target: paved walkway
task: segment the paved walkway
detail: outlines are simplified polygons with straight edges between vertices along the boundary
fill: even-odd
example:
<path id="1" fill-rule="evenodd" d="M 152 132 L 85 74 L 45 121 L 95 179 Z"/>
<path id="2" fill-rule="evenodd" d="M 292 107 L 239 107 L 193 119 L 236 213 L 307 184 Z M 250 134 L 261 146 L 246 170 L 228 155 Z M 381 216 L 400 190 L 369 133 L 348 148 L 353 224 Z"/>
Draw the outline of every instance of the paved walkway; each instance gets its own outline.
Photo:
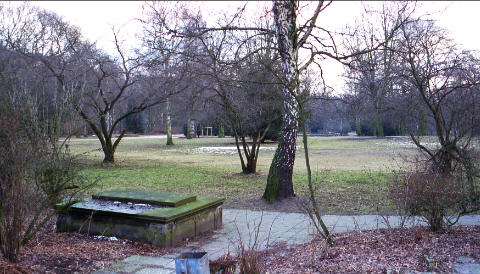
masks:
<path id="1" fill-rule="evenodd" d="M 291 245 L 309 242 L 313 237 L 314 230 L 309 219 L 306 215 L 299 213 L 266 212 L 246 210 L 223 209 L 223 228 L 214 232 L 211 236 L 191 242 L 184 247 L 172 249 L 170 253 L 160 257 L 132 256 L 111 266 L 107 270 L 96 272 L 100 273 L 175 273 L 175 267 L 174 260 L 180 253 L 192 251 L 206 251 L 210 260 L 216 259 L 228 252 L 236 255 L 236 248 L 242 241 L 247 248 L 256 244 L 260 250 L 275 243 L 285 243 Z M 323 215 L 323 220 L 331 232 L 346 232 L 356 230 L 366 230 L 379 228 L 398 227 L 402 218 L 390 216 L 387 221 L 380 216 L 376 215 L 344 216 L 330 215 Z M 480 225 L 480 215 L 463 216 L 458 223 L 462 225 Z M 421 224 L 418 219 L 411 221 L 406 225 Z"/>

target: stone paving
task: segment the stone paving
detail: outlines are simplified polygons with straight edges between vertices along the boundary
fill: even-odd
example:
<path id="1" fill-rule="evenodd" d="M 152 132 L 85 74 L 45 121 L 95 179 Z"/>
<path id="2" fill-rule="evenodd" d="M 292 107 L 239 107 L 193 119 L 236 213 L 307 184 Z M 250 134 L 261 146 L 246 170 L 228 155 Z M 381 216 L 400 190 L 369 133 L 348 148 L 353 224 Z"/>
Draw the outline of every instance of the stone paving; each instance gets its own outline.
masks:
<path id="1" fill-rule="evenodd" d="M 453 267 L 457 273 L 467 273 L 476 274 L 480 273 L 480 263 L 476 261 L 472 258 L 461 256 L 457 258 L 457 263 L 454 264 Z"/>
<path id="2" fill-rule="evenodd" d="M 309 219 L 306 215 L 299 213 L 266 212 L 246 210 L 223 209 L 223 228 L 204 238 L 190 242 L 184 247 L 172 249 L 170 253 L 160 257 L 132 256 L 111 266 L 107 269 L 95 273 L 175 273 L 174 259 L 183 252 L 196 251 L 206 251 L 210 260 L 216 259 L 228 252 L 235 254 L 237 245 L 242 241 L 247 248 L 255 244 L 260 250 L 275 243 L 285 243 L 291 245 L 309 242 L 313 237 L 314 230 Z M 356 230 L 364 230 L 380 228 L 397 227 L 402 219 L 395 216 L 390 216 L 387 221 L 379 215 L 344 216 L 330 215 L 323 215 L 323 220 L 331 232 L 346 232 Z M 459 273 L 480 273 L 479 263 L 464 257 L 464 261 L 460 261 L 455 267 Z M 480 215 L 463 216 L 458 223 L 462 225 L 480 225 Z M 415 224 L 422 225 L 418 219 L 408 222 L 407 227 Z"/>

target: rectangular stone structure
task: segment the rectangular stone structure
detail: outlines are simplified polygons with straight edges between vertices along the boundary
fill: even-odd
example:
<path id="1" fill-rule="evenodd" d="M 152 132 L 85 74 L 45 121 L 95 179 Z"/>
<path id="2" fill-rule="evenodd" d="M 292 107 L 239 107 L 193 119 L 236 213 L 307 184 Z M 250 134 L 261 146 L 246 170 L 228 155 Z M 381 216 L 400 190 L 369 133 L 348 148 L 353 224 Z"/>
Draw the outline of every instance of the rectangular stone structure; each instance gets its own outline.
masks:
<path id="1" fill-rule="evenodd" d="M 149 243 L 156 246 L 169 248 L 181 244 L 184 239 L 194 237 L 222 226 L 222 210 L 223 198 L 201 197 L 168 193 L 160 193 L 128 191 L 113 191 L 95 195 L 81 203 L 74 204 L 71 208 L 57 215 L 57 232 L 76 232 L 107 236 L 114 236 L 131 240 Z M 149 206 L 147 210 L 137 209 L 130 212 L 115 210 L 115 206 L 104 207 L 98 205 L 98 201 L 109 201 L 114 204 L 125 203 L 134 207 L 136 203 L 143 203 L 139 206 L 156 205 L 156 208 Z"/>
<path id="2" fill-rule="evenodd" d="M 154 205 L 176 207 L 192 202 L 196 200 L 196 196 L 171 193 L 156 192 L 138 191 L 110 191 L 92 195 L 92 199 L 104 200 L 111 201 L 120 201 L 138 203 L 144 203 Z"/>

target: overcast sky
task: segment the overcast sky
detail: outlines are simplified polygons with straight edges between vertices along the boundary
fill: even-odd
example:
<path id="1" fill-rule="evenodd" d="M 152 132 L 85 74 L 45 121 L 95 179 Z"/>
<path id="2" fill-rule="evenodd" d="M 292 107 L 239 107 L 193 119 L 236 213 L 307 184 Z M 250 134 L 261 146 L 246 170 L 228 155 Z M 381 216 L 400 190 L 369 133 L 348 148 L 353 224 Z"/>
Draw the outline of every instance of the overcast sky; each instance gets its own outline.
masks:
<path id="1" fill-rule="evenodd" d="M 80 28 L 84 36 L 92 42 L 96 41 L 99 47 L 109 51 L 113 49 L 112 25 L 117 29 L 122 27 L 123 36 L 127 44 L 135 40 L 135 34 L 140 33 L 141 27 L 135 19 L 141 17 L 143 2 L 137 1 L 55 1 L 32 1 L 32 4 L 59 14 L 72 24 Z M 427 1 L 420 3 L 419 14 L 434 13 L 430 16 L 437 20 L 439 25 L 449 31 L 451 36 L 466 49 L 480 50 L 480 39 L 477 28 L 479 20 L 480 2 L 474 1 Z M 355 20 L 363 12 L 362 3 L 357 1 L 340 1 L 332 3 L 318 19 L 321 25 L 328 29 L 339 30 L 347 24 L 354 24 Z M 205 19 L 213 19 L 218 12 L 224 10 L 232 10 L 246 2 L 199 1 L 201 2 L 185 2 L 189 5 L 201 8 Z M 328 84 L 332 86 L 339 92 L 342 88 L 343 82 L 339 76 L 343 70 L 340 64 L 329 62 L 324 65 L 325 75 Z M 259 3 L 250 1 L 249 6 L 268 5 L 272 2 Z M 374 2 L 364 2 L 372 6 Z"/>

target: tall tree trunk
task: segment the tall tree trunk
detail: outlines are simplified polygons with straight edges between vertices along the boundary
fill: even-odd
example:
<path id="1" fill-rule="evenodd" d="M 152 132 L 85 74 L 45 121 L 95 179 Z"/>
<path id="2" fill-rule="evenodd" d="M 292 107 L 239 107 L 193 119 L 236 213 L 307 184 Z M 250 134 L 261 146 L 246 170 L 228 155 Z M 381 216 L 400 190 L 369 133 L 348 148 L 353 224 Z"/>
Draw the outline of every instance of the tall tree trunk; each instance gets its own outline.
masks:
<path id="1" fill-rule="evenodd" d="M 245 139 L 243 137 L 244 148 L 248 150 L 248 155 L 246 156 L 247 160 L 247 165 L 245 170 L 244 171 L 245 174 L 252 174 L 256 173 L 257 162 L 260 145 L 260 138 L 261 140 L 260 134 L 260 130 L 258 130 L 253 136 L 252 140 L 252 144 L 251 149 L 248 145 Z"/>
<path id="2" fill-rule="evenodd" d="M 246 173 L 245 172 L 246 168 L 245 161 L 244 161 L 242 152 L 240 146 L 239 142 L 239 138 L 240 138 L 238 133 L 232 122 L 232 124 L 231 126 L 235 140 L 235 142 L 238 154 L 240 159 L 242 170 L 242 172 Z"/>
<path id="3" fill-rule="evenodd" d="M 186 138 L 189 139 L 193 138 L 191 134 L 191 119 L 190 114 L 187 114 L 187 118 L 186 133 Z"/>
<path id="4" fill-rule="evenodd" d="M 190 134 L 191 138 L 195 138 L 197 136 L 196 133 L 195 122 L 194 120 L 190 120 L 189 131 L 190 129 Z"/>
<path id="5" fill-rule="evenodd" d="M 166 106 L 166 121 L 167 139 L 167 145 L 171 145 L 175 144 L 173 142 L 171 126 L 171 112 L 169 99 L 167 97 Z"/>
<path id="6" fill-rule="evenodd" d="M 104 154 L 104 158 L 103 163 L 105 164 L 109 163 L 110 164 L 114 163 L 114 154 L 115 150 L 114 145 L 112 141 L 112 137 L 110 133 L 111 133 L 108 129 L 109 127 L 108 122 L 109 118 L 108 116 L 108 112 L 100 118 L 101 132 L 102 133 L 98 132 L 96 134 L 99 139 L 104 139 L 104 142 L 102 142 L 102 147 Z"/>
<path id="7" fill-rule="evenodd" d="M 114 163 L 114 150 L 112 145 L 108 146 L 107 144 L 103 149 L 104 154 L 104 158 L 103 163 L 106 164 L 110 164 Z"/>
<path id="8" fill-rule="evenodd" d="M 253 157 L 248 159 L 247 160 L 247 166 L 245 171 L 243 172 L 246 174 L 252 174 L 256 173 L 256 165 L 257 165 L 256 161 Z"/>
<path id="9" fill-rule="evenodd" d="M 362 136 L 361 123 L 361 121 L 357 113 L 357 116 L 355 118 L 356 128 L 356 132 L 357 136 Z"/>
<path id="10" fill-rule="evenodd" d="M 419 121 L 418 130 L 417 134 L 420 136 L 424 136 L 427 135 L 427 119 L 426 115 L 422 109 L 420 112 L 420 117 Z"/>
<path id="11" fill-rule="evenodd" d="M 295 196 L 293 189 L 293 169 L 295 158 L 297 130 L 297 115 L 296 102 L 294 96 L 298 90 L 298 59 L 296 17 L 297 5 L 297 1 L 274 1 L 273 8 L 277 42 L 281 58 L 283 79 L 285 84 L 283 88 L 285 114 L 284 115 L 284 125 L 281 138 L 270 167 L 269 174 L 267 178 L 267 185 L 263 197 L 269 202 L 273 202 L 285 198 Z"/>
<path id="12" fill-rule="evenodd" d="M 375 124 L 376 129 L 375 132 L 377 137 L 384 137 L 383 125 L 381 115 L 379 112 L 378 108 L 375 112 L 376 126 Z"/>
<path id="13" fill-rule="evenodd" d="M 405 128 L 406 128 L 405 123 L 405 118 L 404 116 L 400 116 L 400 118 L 397 127 L 397 135 L 400 136 L 404 136 L 406 131 Z"/>

